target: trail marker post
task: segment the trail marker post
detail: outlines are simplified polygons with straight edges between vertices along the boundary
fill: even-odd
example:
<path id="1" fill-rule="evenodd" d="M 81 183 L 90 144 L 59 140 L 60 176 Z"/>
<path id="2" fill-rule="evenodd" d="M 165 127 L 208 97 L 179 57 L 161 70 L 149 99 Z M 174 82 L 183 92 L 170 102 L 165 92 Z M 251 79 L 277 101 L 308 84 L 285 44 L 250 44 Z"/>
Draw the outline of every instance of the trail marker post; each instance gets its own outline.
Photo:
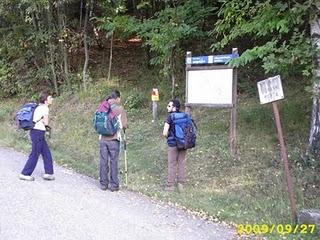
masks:
<path id="1" fill-rule="evenodd" d="M 157 112 L 158 106 L 159 96 L 159 92 L 157 88 L 153 88 L 151 96 L 152 104 L 152 112 L 153 118 L 152 122 L 155 122 L 157 119 Z"/>
<path id="2" fill-rule="evenodd" d="M 291 210 L 291 214 L 293 222 L 296 223 L 297 221 L 297 214 L 296 203 L 294 195 L 293 186 L 293 182 L 290 173 L 289 166 L 288 157 L 283 135 L 281 123 L 280 116 L 278 108 L 277 101 L 283 99 L 284 97 L 281 80 L 279 74 L 278 76 L 272 77 L 257 83 L 258 87 L 260 102 L 262 104 L 264 104 L 272 102 L 272 106 L 275 119 L 275 122 L 278 134 L 278 137 L 280 145 L 280 149 L 281 157 L 284 163 L 284 172 L 286 180 Z"/>

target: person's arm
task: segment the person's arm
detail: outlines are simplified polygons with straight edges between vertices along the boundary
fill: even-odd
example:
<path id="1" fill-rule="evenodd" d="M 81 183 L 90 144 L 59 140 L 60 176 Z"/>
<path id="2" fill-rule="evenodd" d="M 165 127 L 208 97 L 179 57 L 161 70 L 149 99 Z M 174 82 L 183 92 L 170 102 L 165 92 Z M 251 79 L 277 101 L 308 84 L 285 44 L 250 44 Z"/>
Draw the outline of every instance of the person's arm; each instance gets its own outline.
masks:
<path id="1" fill-rule="evenodd" d="M 41 106 L 42 108 L 41 107 L 42 114 L 40 114 L 44 117 L 42 117 L 42 121 L 45 126 L 48 126 L 49 124 L 49 108 L 45 106 Z"/>
<path id="2" fill-rule="evenodd" d="M 168 134 L 170 126 L 167 122 L 165 122 L 163 131 L 163 135 L 164 137 L 168 137 Z"/>
<path id="3" fill-rule="evenodd" d="M 49 116 L 48 115 L 44 115 L 43 118 L 43 120 L 42 120 L 45 126 L 48 126 L 49 124 Z"/>
<path id="4" fill-rule="evenodd" d="M 126 112 L 124 109 L 122 109 L 120 117 L 121 124 L 123 129 L 127 129 L 128 127 L 127 113 Z"/>

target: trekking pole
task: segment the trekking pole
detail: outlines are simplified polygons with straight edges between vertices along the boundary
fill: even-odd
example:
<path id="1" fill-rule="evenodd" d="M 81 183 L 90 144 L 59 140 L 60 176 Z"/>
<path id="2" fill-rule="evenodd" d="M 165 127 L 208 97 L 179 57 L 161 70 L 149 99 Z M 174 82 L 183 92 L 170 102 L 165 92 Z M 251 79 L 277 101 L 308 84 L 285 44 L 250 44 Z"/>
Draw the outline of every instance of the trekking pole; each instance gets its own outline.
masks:
<path id="1" fill-rule="evenodd" d="M 126 187 L 128 184 L 128 172 L 127 159 L 126 144 L 126 138 L 125 129 L 123 129 L 124 135 L 124 153 L 125 169 L 125 177 Z"/>

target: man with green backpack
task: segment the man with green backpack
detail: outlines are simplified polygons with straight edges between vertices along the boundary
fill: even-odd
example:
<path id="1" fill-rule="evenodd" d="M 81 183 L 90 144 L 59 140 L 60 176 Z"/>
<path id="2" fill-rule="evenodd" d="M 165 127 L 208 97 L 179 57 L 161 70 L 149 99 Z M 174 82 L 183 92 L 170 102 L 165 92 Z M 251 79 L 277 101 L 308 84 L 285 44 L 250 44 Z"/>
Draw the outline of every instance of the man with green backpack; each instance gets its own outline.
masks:
<path id="1" fill-rule="evenodd" d="M 125 130 L 127 127 L 127 115 L 124 109 L 120 104 L 121 102 L 120 93 L 118 90 L 114 90 L 105 100 L 101 102 L 94 116 L 93 123 L 94 127 L 96 131 L 99 135 L 100 155 L 100 187 L 102 190 L 119 191 L 118 166 L 118 161 L 120 149 L 120 131 L 121 129 Z"/>

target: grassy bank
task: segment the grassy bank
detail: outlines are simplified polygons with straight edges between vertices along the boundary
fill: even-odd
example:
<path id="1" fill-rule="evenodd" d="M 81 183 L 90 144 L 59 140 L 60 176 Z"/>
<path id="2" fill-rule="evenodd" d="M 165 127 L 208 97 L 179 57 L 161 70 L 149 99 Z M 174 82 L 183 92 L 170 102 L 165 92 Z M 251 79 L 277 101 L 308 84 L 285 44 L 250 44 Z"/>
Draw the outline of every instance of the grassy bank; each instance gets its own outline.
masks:
<path id="1" fill-rule="evenodd" d="M 278 141 L 272 113 L 271 105 L 259 105 L 257 98 L 247 98 L 240 96 L 238 107 L 237 139 L 238 157 L 233 157 L 229 154 L 228 145 L 229 109 L 194 108 L 193 116 L 198 126 L 198 138 L 197 147 L 188 152 L 187 168 L 188 182 L 184 193 L 168 193 L 163 190 L 166 178 L 167 160 L 165 139 L 161 136 L 165 114 L 166 101 L 161 101 L 159 107 L 159 120 L 152 124 L 151 108 L 147 106 L 137 109 L 131 108 L 129 112 L 129 128 L 126 133 L 128 138 L 127 155 L 129 171 L 129 180 L 128 189 L 142 193 L 156 199 L 171 203 L 193 211 L 206 218 L 238 224 L 281 224 L 290 223 L 290 208 L 283 173 L 283 165 L 280 159 Z M 138 92 L 128 86 L 124 87 L 117 82 L 106 83 L 101 82 L 83 93 L 61 96 L 55 99 L 52 109 L 52 137 L 49 141 L 55 161 L 59 164 L 98 179 L 98 164 L 99 160 L 97 136 L 93 130 L 91 122 L 93 113 L 99 102 L 111 88 L 117 87 L 123 92 L 123 100 L 149 98 L 149 92 Z M 320 208 L 320 184 L 319 169 L 314 162 L 308 169 L 302 166 L 300 156 L 307 138 L 309 123 L 308 119 L 311 100 L 299 91 L 291 91 L 285 100 L 279 103 L 291 169 L 294 178 L 295 194 L 298 208 Z M 10 146 L 20 151 L 30 151 L 26 133 L 15 128 L 12 119 L 15 110 L 22 102 L 17 100 L 8 100 L 0 102 L 0 145 Z M 124 161 L 122 153 L 120 158 L 120 171 L 121 183 L 124 184 Z M 290 239 L 298 238 L 298 235 L 270 235 L 269 239 L 283 237 Z M 316 234 L 299 235 L 304 239 L 316 239 L 319 233 L 319 226 Z M 135 100 L 128 103 L 133 105 Z"/>

